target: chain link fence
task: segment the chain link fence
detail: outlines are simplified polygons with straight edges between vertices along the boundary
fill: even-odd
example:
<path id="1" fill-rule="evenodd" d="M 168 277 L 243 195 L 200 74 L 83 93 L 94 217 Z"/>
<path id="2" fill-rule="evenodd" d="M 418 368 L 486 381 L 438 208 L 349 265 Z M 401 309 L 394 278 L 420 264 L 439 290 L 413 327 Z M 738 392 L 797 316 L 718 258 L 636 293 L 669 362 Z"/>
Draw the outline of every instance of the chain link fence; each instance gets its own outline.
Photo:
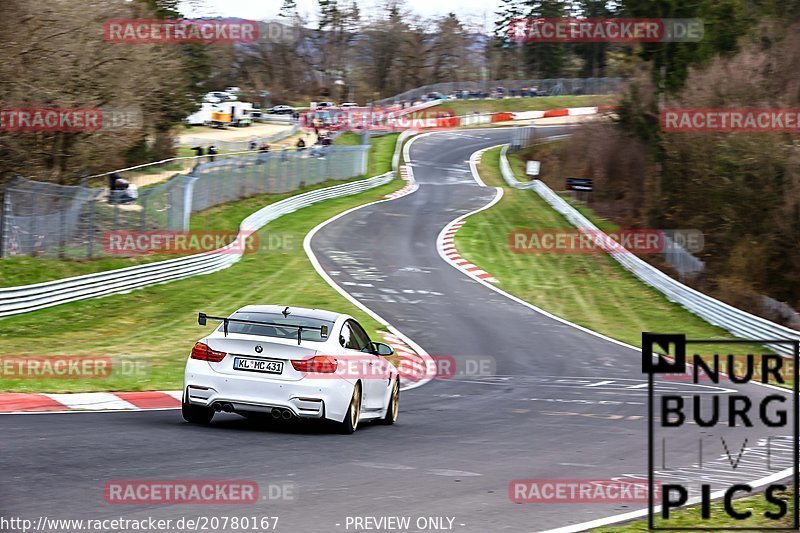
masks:
<path id="1" fill-rule="evenodd" d="M 398 95 L 373 102 L 377 106 L 385 106 L 407 102 L 412 102 L 420 100 L 430 93 L 437 92 L 447 96 L 453 94 L 457 91 L 467 91 L 474 94 L 465 97 L 484 98 L 489 97 L 498 86 L 504 89 L 506 97 L 521 93 L 522 89 L 527 89 L 527 94 L 532 95 L 531 90 L 535 89 L 537 95 L 547 95 L 551 96 L 588 94 L 595 95 L 619 93 L 624 87 L 628 81 L 624 78 L 560 78 L 558 79 L 498 80 L 447 82 L 427 85 L 406 91 Z M 458 94 L 461 98 L 465 96 Z"/>
<path id="2" fill-rule="evenodd" d="M 290 150 L 218 156 L 213 163 L 204 158 L 186 174 L 176 174 L 161 184 L 139 187 L 138 199 L 122 204 L 108 188 L 59 185 L 32 181 L 18 177 L 7 183 L 4 190 L 2 216 L 0 220 L 0 257 L 26 256 L 85 259 L 105 255 L 105 237 L 111 231 L 127 231 L 188 230 L 192 213 L 227 202 L 265 193 L 280 194 L 329 180 L 342 180 L 366 174 L 369 146 L 328 146 L 302 150 Z"/>

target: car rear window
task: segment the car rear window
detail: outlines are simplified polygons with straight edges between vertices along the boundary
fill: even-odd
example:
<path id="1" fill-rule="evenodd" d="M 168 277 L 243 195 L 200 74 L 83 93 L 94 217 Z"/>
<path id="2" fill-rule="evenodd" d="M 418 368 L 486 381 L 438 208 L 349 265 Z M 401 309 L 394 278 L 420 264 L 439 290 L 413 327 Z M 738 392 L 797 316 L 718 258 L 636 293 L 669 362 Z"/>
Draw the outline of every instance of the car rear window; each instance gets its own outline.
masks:
<path id="1" fill-rule="evenodd" d="M 286 317 L 278 313 L 242 312 L 234 313 L 231 318 L 264 322 L 275 324 L 288 324 L 319 328 L 327 325 L 328 335 L 332 333 L 333 322 L 291 314 Z M 228 327 L 229 333 L 234 333 L 288 339 L 297 339 L 297 328 L 268 325 L 246 324 L 231 322 Z M 325 341 L 329 337 L 322 337 L 320 331 L 303 329 L 301 336 L 301 340 L 318 342 Z M 223 324 L 217 329 L 222 330 Z"/>

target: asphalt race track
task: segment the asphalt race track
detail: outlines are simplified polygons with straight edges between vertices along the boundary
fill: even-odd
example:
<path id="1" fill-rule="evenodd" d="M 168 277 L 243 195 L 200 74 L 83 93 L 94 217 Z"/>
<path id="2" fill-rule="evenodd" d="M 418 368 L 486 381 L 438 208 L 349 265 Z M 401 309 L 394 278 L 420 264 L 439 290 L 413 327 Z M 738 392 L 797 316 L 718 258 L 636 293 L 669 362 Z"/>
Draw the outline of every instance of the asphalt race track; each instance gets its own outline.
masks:
<path id="1" fill-rule="evenodd" d="M 642 504 L 513 504 L 507 490 L 513 479 L 606 479 L 625 476 L 646 476 L 646 397 L 639 353 L 545 316 L 483 286 L 447 264 L 437 253 L 436 240 L 442 228 L 455 218 L 484 206 L 495 197 L 495 189 L 480 187 L 473 179 L 467 162 L 474 151 L 509 141 L 509 131 L 496 129 L 438 133 L 419 138 L 411 145 L 412 166 L 420 189 L 409 196 L 356 210 L 320 229 L 311 243 L 321 264 L 339 285 L 432 354 L 492 362 L 492 374 L 436 380 L 401 394 L 400 421 L 394 426 L 363 425 L 353 436 L 336 435 L 313 425 L 291 426 L 259 424 L 230 415 L 219 415 L 208 429 L 185 424 L 177 411 L 0 416 L 0 454 L 3 466 L 0 481 L 0 516 L 67 518 L 242 516 L 280 516 L 277 531 L 307 533 L 349 531 L 347 517 L 411 516 L 413 525 L 418 517 L 450 517 L 453 532 L 541 531 L 642 508 Z M 293 499 L 242 506 L 135 506 L 106 504 L 103 494 L 105 482 L 125 479 L 244 479 L 256 481 L 265 493 L 270 483 L 292 487 Z M 696 431 L 689 429 L 670 448 L 669 465 L 691 465 L 696 459 Z M 745 436 L 755 443 L 764 431 L 743 429 L 737 432 L 736 450 Z M 682 391 L 703 389 L 689 383 L 673 382 L 660 385 Z M 755 400 L 771 391 L 747 385 L 747 393 Z M 750 468 L 742 479 L 754 479 L 771 473 Z M 563 128 L 547 128 L 544 135 L 562 134 Z M 708 458 L 722 452 L 709 448 Z"/>

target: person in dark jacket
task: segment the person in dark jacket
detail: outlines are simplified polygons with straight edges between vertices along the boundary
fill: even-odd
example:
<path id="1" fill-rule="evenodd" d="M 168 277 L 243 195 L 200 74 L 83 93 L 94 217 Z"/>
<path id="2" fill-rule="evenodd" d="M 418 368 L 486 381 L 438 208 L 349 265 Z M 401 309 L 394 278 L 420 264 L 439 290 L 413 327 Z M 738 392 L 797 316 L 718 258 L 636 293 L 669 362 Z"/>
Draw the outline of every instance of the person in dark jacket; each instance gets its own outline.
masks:
<path id="1" fill-rule="evenodd" d="M 214 144 L 208 147 L 208 155 L 210 156 L 209 158 L 211 162 L 214 162 L 215 158 L 215 157 L 218 153 L 217 149 Z"/>
<path id="2" fill-rule="evenodd" d="M 108 175 L 109 185 L 108 203 L 110 204 L 117 203 L 119 192 L 118 194 L 117 180 L 123 180 L 122 176 L 119 173 L 115 172 Z"/>

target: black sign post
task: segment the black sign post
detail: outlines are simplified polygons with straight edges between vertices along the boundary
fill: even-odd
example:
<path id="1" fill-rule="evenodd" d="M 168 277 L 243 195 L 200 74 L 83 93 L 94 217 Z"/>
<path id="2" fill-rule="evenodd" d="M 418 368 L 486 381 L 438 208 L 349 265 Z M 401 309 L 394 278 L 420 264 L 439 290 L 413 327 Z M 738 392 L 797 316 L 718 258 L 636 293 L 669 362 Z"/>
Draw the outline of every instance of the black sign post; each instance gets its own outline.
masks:
<path id="1" fill-rule="evenodd" d="M 588 199 L 588 193 L 593 190 L 593 179 L 575 178 L 566 178 L 566 189 L 573 192 L 571 193 L 574 200 L 577 193 L 582 193 L 580 200 L 586 202 Z"/>
<path id="2" fill-rule="evenodd" d="M 578 191 L 584 191 L 588 192 L 593 190 L 593 179 L 571 178 L 566 178 L 566 186 L 567 190 Z"/>

